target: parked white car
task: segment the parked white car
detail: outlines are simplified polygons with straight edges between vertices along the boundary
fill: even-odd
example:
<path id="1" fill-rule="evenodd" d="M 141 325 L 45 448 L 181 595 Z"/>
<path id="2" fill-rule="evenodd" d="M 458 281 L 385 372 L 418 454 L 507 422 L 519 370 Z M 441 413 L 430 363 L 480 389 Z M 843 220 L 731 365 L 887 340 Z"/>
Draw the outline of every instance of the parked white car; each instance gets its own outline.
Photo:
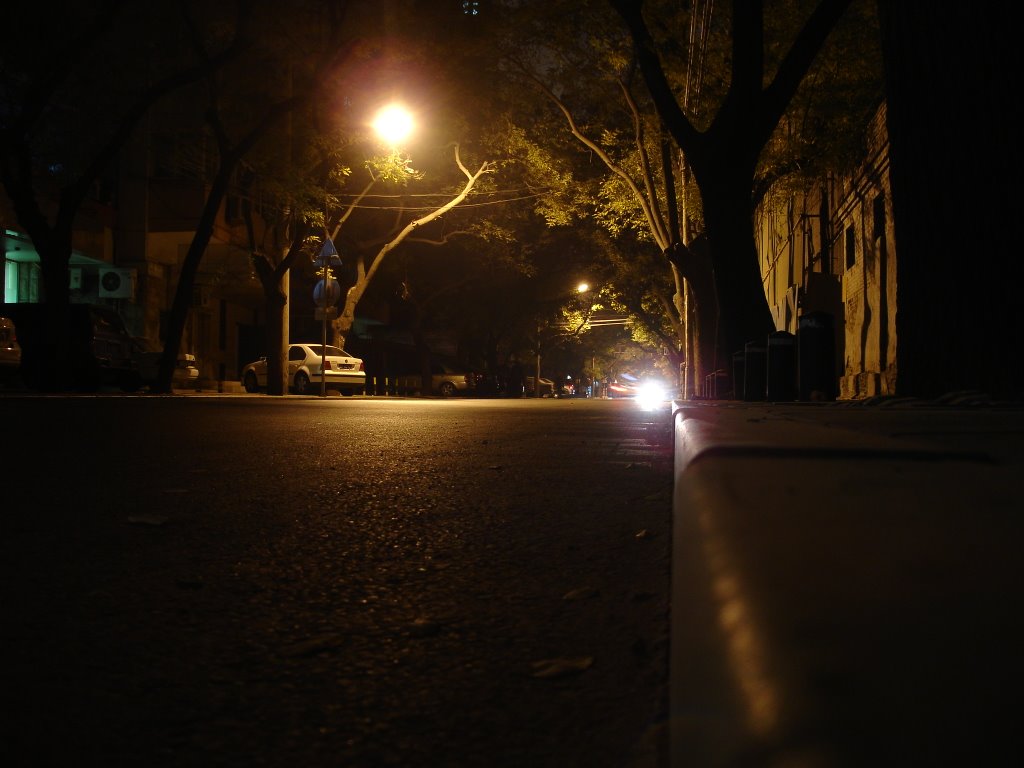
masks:
<path id="1" fill-rule="evenodd" d="M 352 356 L 341 348 L 328 345 L 326 349 L 326 360 L 323 362 L 323 346 L 318 343 L 294 343 L 289 345 L 287 357 L 289 386 L 295 394 L 313 394 L 320 391 L 321 383 L 321 363 L 324 362 L 324 378 L 328 389 L 337 390 L 346 395 L 363 394 L 365 390 L 365 373 L 363 360 Z M 267 386 L 267 361 L 264 357 L 245 366 L 242 371 L 241 380 L 246 392 L 255 392 Z"/>

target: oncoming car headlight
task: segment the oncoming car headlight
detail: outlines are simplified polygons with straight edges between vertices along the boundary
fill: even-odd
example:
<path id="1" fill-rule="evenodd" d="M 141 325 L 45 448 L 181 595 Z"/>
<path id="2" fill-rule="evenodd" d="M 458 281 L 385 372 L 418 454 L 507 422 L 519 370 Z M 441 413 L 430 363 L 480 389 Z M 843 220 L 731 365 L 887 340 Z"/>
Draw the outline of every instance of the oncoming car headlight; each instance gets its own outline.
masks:
<path id="1" fill-rule="evenodd" d="M 637 390 L 636 399 L 639 406 L 645 409 L 652 409 L 661 405 L 670 399 L 670 393 L 668 387 L 661 382 L 655 381 L 644 382 Z"/>

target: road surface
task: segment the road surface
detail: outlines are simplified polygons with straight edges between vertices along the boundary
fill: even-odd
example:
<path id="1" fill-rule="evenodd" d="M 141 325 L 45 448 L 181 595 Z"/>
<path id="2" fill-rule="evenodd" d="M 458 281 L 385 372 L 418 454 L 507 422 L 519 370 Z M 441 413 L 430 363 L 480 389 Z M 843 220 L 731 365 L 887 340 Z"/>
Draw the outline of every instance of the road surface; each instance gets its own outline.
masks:
<path id="1" fill-rule="evenodd" d="M 5 766 L 96 763 L 111 766 L 655 766 L 663 755 L 667 688 L 669 561 L 672 471 L 668 411 L 651 414 L 626 401 L 218 397 L 9 397 L 0 398 L 5 440 L 3 459 L 3 693 L 6 716 L 0 756 Z"/>

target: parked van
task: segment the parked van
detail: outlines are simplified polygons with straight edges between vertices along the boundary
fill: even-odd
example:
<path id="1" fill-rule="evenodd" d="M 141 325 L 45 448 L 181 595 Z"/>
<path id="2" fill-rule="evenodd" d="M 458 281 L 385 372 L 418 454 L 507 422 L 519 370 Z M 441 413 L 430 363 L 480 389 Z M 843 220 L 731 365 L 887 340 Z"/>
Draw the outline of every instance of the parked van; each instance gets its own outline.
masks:
<path id="1" fill-rule="evenodd" d="M 13 321 L 21 349 L 21 378 L 25 385 L 34 389 L 51 389 L 57 386 L 51 373 L 59 371 L 75 389 L 94 390 L 104 385 L 116 386 L 126 391 L 134 391 L 140 387 L 139 373 L 133 357 L 133 340 L 119 315 L 111 307 L 71 303 L 69 310 L 69 344 L 64 359 L 55 360 L 56 348 L 46 331 L 49 320 L 47 304 L 0 304 L 0 315 Z"/>

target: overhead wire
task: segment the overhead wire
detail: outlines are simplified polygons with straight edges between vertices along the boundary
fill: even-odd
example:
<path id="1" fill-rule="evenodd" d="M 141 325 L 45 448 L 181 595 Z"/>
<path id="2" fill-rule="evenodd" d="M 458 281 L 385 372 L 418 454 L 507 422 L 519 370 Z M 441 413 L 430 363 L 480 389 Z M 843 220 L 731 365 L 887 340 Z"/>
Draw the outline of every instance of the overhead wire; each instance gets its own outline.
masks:
<path id="1" fill-rule="evenodd" d="M 458 209 L 477 207 L 482 207 L 538 198 L 548 194 L 548 192 L 543 192 L 506 199 L 474 203 L 464 202 L 459 205 Z M 353 205 L 352 209 L 395 211 L 435 211 L 438 206 L 387 206 Z"/>
<path id="2" fill-rule="evenodd" d="M 435 192 L 437 193 L 381 194 L 368 194 L 364 195 L 356 194 L 340 194 L 334 196 L 340 198 L 360 198 L 395 199 L 419 197 L 451 197 L 446 193 Z M 509 189 L 505 190 L 474 190 L 472 194 L 477 195 L 485 194 L 490 195 L 512 193 L 517 193 L 523 191 L 519 189 Z M 543 192 L 550 192 L 551 188 L 545 188 Z"/>

